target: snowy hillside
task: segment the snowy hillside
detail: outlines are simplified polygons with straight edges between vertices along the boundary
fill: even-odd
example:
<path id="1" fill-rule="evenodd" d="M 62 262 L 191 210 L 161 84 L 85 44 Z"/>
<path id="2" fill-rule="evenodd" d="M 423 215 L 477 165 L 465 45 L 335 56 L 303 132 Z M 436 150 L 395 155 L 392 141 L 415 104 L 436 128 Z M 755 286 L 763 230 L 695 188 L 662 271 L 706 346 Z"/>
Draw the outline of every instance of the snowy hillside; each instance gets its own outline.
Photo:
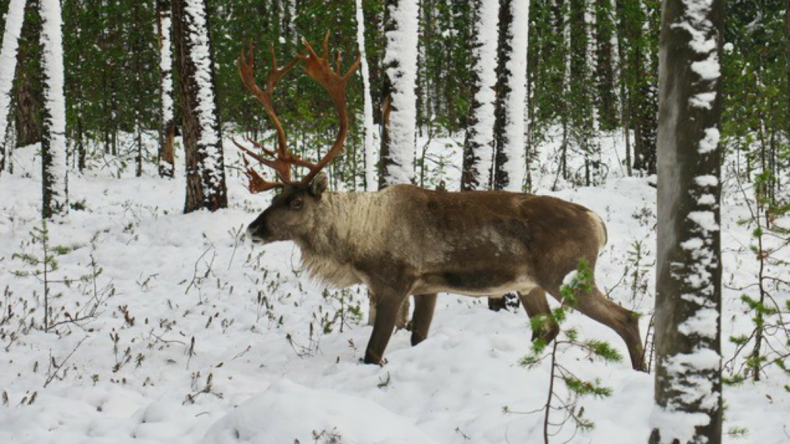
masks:
<path id="1" fill-rule="evenodd" d="M 229 210 L 182 214 L 184 200 L 183 157 L 174 180 L 159 179 L 153 170 L 136 179 L 129 170 L 119 174 L 116 159 L 95 160 L 95 169 L 69 178 L 70 201 L 78 206 L 65 218 L 48 225 L 49 246 L 63 246 L 56 253 L 57 268 L 47 279 L 74 283 L 50 282 L 52 331 L 42 332 L 44 285 L 37 276 L 19 276 L 36 270 L 19 255 L 43 256 L 41 244 L 32 242 L 31 231 L 40 227 L 40 168 L 33 146 L 15 152 L 13 175 L 0 175 L 0 393 L 0 443 L 251 443 L 270 444 L 343 443 L 352 444 L 461 443 L 488 444 L 541 442 L 544 436 L 542 410 L 549 382 L 548 361 L 529 371 L 518 363 L 530 350 L 530 329 L 523 309 L 497 313 L 487 310 L 486 301 L 441 294 L 429 339 L 412 349 L 407 331 L 397 331 L 389 345 L 384 367 L 360 364 L 368 338 L 366 290 L 322 291 L 314 287 L 299 268 L 299 252 L 290 242 L 258 247 L 241 238 L 247 225 L 268 205 L 269 195 L 249 196 L 236 169 L 228 173 Z M 613 148 L 622 142 L 611 136 L 601 140 L 610 175 L 600 187 L 572 189 L 558 182 L 556 196 L 586 205 L 604 218 L 610 239 L 595 273 L 602 289 L 617 302 L 644 314 L 640 326 L 646 334 L 653 302 L 652 264 L 655 260 L 655 191 L 647 179 L 624 178 Z M 587 379 L 600 378 L 613 392 L 608 399 L 583 398 L 584 415 L 596 424 L 592 432 L 575 434 L 570 423 L 552 442 L 626 444 L 646 442 L 653 396 L 653 376 L 632 371 L 629 363 L 605 364 L 588 360 L 581 349 L 569 349 L 558 357 L 565 366 Z M 787 378 L 770 372 L 766 381 L 725 388 L 725 432 L 746 426 L 746 434 L 728 433 L 724 441 L 773 444 L 790 442 L 790 395 L 784 388 Z M 736 289 L 752 284 L 757 266 L 749 249 L 751 228 L 737 224 L 749 211 L 734 201 L 743 197 L 729 183 L 722 212 L 725 277 L 723 336 L 746 333 L 751 326 Z M 577 327 L 582 336 L 608 341 L 624 355 L 625 344 L 610 330 L 575 312 L 565 327 Z M 556 175 L 546 168 L 556 147 L 549 143 L 538 150 L 546 160 L 533 167 L 539 193 L 549 193 Z M 458 168 L 446 168 L 442 175 L 451 189 L 457 189 Z M 644 277 L 632 278 L 637 243 Z M 445 152 L 447 140 L 434 141 L 431 152 Z M 226 164 L 238 164 L 237 153 L 228 146 Z M 725 361 L 735 349 L 724 340 Z"/>

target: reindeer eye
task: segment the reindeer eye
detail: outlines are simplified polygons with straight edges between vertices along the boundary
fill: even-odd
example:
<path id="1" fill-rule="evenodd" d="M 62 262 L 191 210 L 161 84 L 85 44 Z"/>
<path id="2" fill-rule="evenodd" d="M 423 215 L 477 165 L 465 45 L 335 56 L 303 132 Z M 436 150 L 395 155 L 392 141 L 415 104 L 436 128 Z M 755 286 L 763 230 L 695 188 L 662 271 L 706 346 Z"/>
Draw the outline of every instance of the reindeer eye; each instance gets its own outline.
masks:
<path id="1" fill-rule="evenodd" d="M 300 198 L 298 198 L 291 201 L 291 208 L 297 210 L 301 209 L 303 206 L 303 200 Z"/>

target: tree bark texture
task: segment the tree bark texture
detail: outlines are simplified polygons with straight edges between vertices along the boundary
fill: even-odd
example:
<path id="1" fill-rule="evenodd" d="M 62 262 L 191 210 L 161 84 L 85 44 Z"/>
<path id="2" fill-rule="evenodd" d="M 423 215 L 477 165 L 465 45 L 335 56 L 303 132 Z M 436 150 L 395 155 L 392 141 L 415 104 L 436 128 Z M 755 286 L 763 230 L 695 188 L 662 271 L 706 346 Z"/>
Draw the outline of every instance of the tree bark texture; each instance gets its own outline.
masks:
<path id="1" fill-rule="evenodd" d="M 183 142 L 185 150 L 186 172 L 186 183 L 187 187 L 185 209 L 186 213 L 205 208 L 212 211 L 227 207 L 227 191 L 225 181 L 220 125 L 217 104 L 213 62 L 211 62 L 211 44 L 207 27 L 205 0 L 173 0 L 172 5 L 174 39 L 180 96 L 183 118 Z"/>
<path id="2" fill-rule="evenodd" d="M 665 0 L 661 32 L 660 65 L 660 108 L 658 138 L 659 157 L 658 170 L 658 233 L 655 338 L 657 365 L 655 376 L 655 406 L 652 418 L 653 430 L 650 443 L 696 443 L 717 444 L 721 442 L 722 415 L 720 338 L 721 334 L 720 165 L 719 129 L 721 112 L 721 89 L 719 59 L 723 29 L 723 0 L 697 3 L 697 9 L 688 9 L 689 0 Z"/>
<path id="3" fill-rule="evenodd" d="M 42 131 L 41 110 L 43 106 L 43 98 L 41 80 L 41 53 L 40 49 L 41 19 L 39 12 L 39 0 L 29 0 L 26 5 L 25 18 L 19 43 L 18 62 L 16 69 L 15 94 L 16 107 L 15 112 L 15 122 L 17 137 L 17 146 L 22 147 L 41 142 Z"/>
<path id="4" fill-rule="evenodd" d="M 171 4 L 170 0 L 157 0 L 157 22 L 158 44 L 160 60 L 160 110 L 159 149 L 158 153 L 159 163 L 159 177 L 174 177 L 174 150 L 175 128 L 173 97 L 172 48 L 172 25 Z"/>
<path id="5" fill-rule="evenodd" d="M 490 189 L 490 175 L 494 152 L 494 121 L 489 128 L 490 114 L 495 113 L 495 94 L 488 94 L 497 88 L 496 83 L 488 84 L 491 80 L 486 74 L 487 70 L 496 68 L 496 50 L 491 57 L 487 50 L 487 35 L 490 31 L 486 28 L 492 24 L 486 22 L 486 9 L 492 7 L 487 3 L 494 0 L 472 0 L 475 13 L 472 53 L 472 74 L 470 82 L 472 84 L 471 105 L 466 123 L 466 131 L 463 152 L 463 159 L 461 181 L 461 191 L 468 191 Z"/>
<path id="6" fill-rule="evenodd" d="M 595 7 L 596 77 L 596 82 L 598 101 L 597 106 L 602 130 L 614 130 L 618 124 L 615 89 L 612 39 L 614 35 L 614 24 L 612 20 L 612 0 L 595 0 Z"/>
<path id="7" fill-rule="evenodd" d="M 508 98 L 512 91 L 508 82 L 509 74 L 507 66 L 513 56 L 512 36 L 513 12 L 512 6 L 514 0 L 501 0 L 499 12 L 499 37 L 498 46 L 496 101 L 494 134 L 495 140 L 495 155 L 493 183 L 494 189 L 499 190 L 506 189 L 510 184 L 510 178 L 507 171 L 503 167 L 508 161 L 508 152 L 504 149 L 507 142 L 505 131 L 508 121 L 507 108 Z M 496 302 L 489 299 L 489 306 Z"/>
<path id="8" fill-rule="evenodd" d="M 40 22 L 41 80 L 43 104 L 41 111 L 42 193 L 42 217 L 47 218 L 68 212 L 68 168 L 67 159 L 65 89 L 64 80 L 65 79 L 62 38 L 62 14 L 59 0 L 38 0 Z"/>

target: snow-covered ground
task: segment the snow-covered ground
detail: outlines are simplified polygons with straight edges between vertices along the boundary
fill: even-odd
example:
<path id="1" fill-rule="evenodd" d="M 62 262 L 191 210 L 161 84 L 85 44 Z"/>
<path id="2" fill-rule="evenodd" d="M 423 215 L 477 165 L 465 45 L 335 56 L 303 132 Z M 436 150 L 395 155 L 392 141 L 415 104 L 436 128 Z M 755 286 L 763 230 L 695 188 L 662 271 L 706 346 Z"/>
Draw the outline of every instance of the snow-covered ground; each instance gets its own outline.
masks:
<path id="1" fill-rule="evenodd" d="M 32 230 L 40 225 L 40 165 L 34 161 L 35 146 L 15 152 L 15 175 L 0 175 L 0 253 L 0 443 L 297 443 L 529 443 L 542 441 L 542 413 L 526 413 L 544 406 L 549 380 L 548 361 L 529 371 L 518 364 L 530 350 L 530 331 L 523 311 L 493 313 L 479 300 L 442 294 L 429 339 L 412 349 L 407 332 L 396 332 L 386 352 L 387 364 L 381 367 L 360 364 L 371 328 L 365 324 L 367 305 L 364 288 L 323 292 L 311 285 L 299 268 L 299 251 L 289 242 L 257 248 L 240 239 L 245 227 L 269 202 L 268 195 L 249 196 L 236 169 L 228 177 L 230 209 L 182 215 L 184 199 L 183 169 L 174 181 L 156 178 L 152 164 L 141 179 L 119 171 L 116 162 L 96 162 L 93 171 L 69 176 L 70 201 L 82 207 L 48 226 L 51 245 L 65 246 L 52 279 L 76 278 L 91 273 L 91 256 L 103 272 L 93 281 L 51 284 L 53 322 L 91 314 L 86 320 L 62 323 L 46 334 L 39 327 L 43 320 L 42 282 L 33 277 L 16 277 L 14 272 L 35 270 L 14 254 L 42 255 L 40 246 L 30 244 Z M 653 308 L 652 271 L 655 249 L 655 192 L 646 179 L 625 178 L 613 147 L 623 146 L 617 135 L 600 139 L 609 173 L 606 182 L 599 187 L 572 189 L 558 180 L 550 166 L 557 143 L 543 145 L 533 172 L 537 191 L 548 194 L 557 182 L 557 196 L 586 205 L 604 217 L 610 240 L 599 262 L 596 279 L 615 301 L 646 314 Z M 570 349 L 559 356 L 562 364 L 587 379 L 600 378 L 614 393 L 607 399 L 582 399 L 585 415 L 597 424 L 592 432 L 573 436 L 571 443 L 646 443 L 653 395 L 653 376 L 632 371 L 628 362 L 608 365 L 589 361 L 581 351 Z M 746 437 L 727 436 L 724 441 L 769 444 L 790 442 L 790 400 L 784 376 L 771 373 L 766 381 L 725 388 L 725 429 L 747 427 Z M 736 224 L 748 211 L 734 204 L 737 194 L 730 189 L 723 213 L 725 284 L 739 288 L 754 282 L 757 267 L 748 249 L 751 229 Z M 724 337 L 744 333 L 751 327 L 736 290 L 725 290 Z M 608 329 L 575 312 L 566 323 L 587 338 L 607 340 L 625 355 L 625 345 Z M 645 292 L 633 290 L 631 274 L 624 276 L 637 241 L 642 243 Z M 451 165 L 442 171 L 450 189 L 457 189 L 458 168 Z M 434 140 L 430 158 L 448 154 L 448 139 Z M 575 433 L 570 424 L 552 442 L 563 443 Z M 237 164 L 236 152 L 228 149 L 227 164 Z M 733 346 L 725 342 L 725 359 L 732 355 Z M 647 332 L 648 316 L 643 317 L 642 332 Z"/>

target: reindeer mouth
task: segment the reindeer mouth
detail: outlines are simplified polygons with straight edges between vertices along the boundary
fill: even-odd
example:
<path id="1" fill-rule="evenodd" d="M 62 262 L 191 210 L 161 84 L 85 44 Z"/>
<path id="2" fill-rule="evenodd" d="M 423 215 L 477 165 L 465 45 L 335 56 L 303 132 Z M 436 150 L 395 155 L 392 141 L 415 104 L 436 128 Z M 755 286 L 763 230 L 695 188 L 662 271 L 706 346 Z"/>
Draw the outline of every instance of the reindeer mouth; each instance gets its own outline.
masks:
<path id="1" fill-rule="evenodd" d="M 262 245 L 268 243 L 267 239 L 259 234 L 259 228 L 250 226 L 247 231 L 246 237 L 251 240 L 253 244 Z"/>

